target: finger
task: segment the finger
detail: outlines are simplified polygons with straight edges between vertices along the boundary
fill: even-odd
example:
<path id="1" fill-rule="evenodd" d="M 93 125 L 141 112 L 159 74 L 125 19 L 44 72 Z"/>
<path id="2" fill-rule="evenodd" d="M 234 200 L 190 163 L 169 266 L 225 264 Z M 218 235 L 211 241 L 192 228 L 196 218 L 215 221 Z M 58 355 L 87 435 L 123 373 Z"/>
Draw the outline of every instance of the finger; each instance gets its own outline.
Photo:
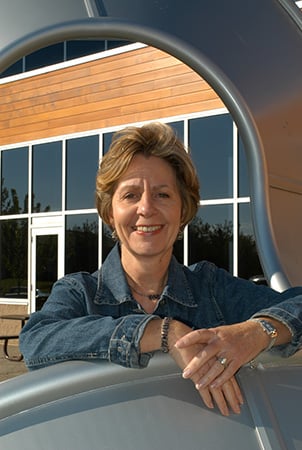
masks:
<path id="1" fill-rule="evenodd" d="M 219 361 L 215 359 L 214 362 L 210 368 L 199 380 L 196 387 L 199 388 L 203 388 L 207 387 L 210 385 L 212 386 L 209 387 L 214 388 L 221 387 L 221 384 L 218 385 L 220 386 L 210 384 L 213 382 L 216 381 L 217 377 L 225 371 L 224 367 Z"/>
<path id="2" fill-rule="evenodd" d="M 228 365 L 225 369 L 225 370 L 220 373 L 212 382 L 210 382 L 212 388 L 216 388 L 220 387 L 227 381 L 232 377 L 234 376 L 237 371 L 238 371 L 239 367 L 234 361 L 230 361 Z M 210 383 L 203 383 L 203 379 L 202 379 L 200 384 L 204 387 L 208 385 Z"/>
<path id="3" fill-rule="evenodd" d="M 228 382 L 224 384 L 222 388 L 217 388 L 213 389 L 203 388 L 198 389 L 200 395 L 204 403 L 208 408 L 213 409 L 214 407 L 213 399 L 216 404 L 220 412 L 225 416 L 229 416 L 229 406 L 235 414 L 240 414 L 241 411 L 239 407 L 243 404 L 243 400 L 240 389 L 236 380 L 234 376 Z"/>
<path id="4" fill-rule="evenodd" d="M 236 378 L 233 376 L 230 381 L 231 381 L 236 396 L 240 404 L 240 405 L 244 404 L 244 400 L 240 387 L 237 382 Z"/>
<path id="5" fill-rule="evenodd" d="M 205 347 L 193 357 L 189 363 L 184 369 L 182 374 L 183 378 L 192 378 L 193 375 L 205 365 L 215 356 L 217 352 L 217 348 L 215 344 L 210 344 Z M 215 357 L 214 363 L 216 362 L 216 358 Z"/>
<path id="6" fill-rule="evenodd" d="M 204 388 L 206 389 L 198 389 L 200 395 L 204 403 L 208 408 L 212 409 L 214 408 L 214 404 L 212 398 L 212 396 L 209 390 L 210 389 Z"/>
<path id="7" fill-rule="evenodd" d="M 211 387 L 210 392 L 218 408 L 222 415 L 227 416 L 229 415 L 229 410 L 224 393 L 223 392 L 221 388 L 213 389 Z M 229 396 L 231 397 L 230 393 Z"/>
<path id="8" fill-rule="evenodd" d="M 206 329 L 199 329 L 191 332 L 187 334 L 178 340 L 175 344 L 176 348 L 183 348 L 191 345 L 196 344 L 208 343 L 210 339 L 212 339 L 215 334 L 214 332 Z"/>
<path id="9" fill-rule="evenodd" d="M 241 397 L 242 399 L 241 394 L 238 398 L 238 394 L 236 386 L 235 388 L 236 380 L 234 384 L 231 378 L 231 380 L 226 383 L 222 386 L 222 390 L 227 403 L 230 407 L 234 413 L 239 414 L 241 413 L 240 407 L 242 404 Z"/>
<path id="10" fill-rule="evenodd" d="M 199 380 L 210 370 L 212 365 L 215 363 L 216 359 L 213 358 L 207 363 L 200 368 L 191 378 L 191 379 L 195 385 L 195 386 L 198 391 L 200 387 L 199 384 Z"/>

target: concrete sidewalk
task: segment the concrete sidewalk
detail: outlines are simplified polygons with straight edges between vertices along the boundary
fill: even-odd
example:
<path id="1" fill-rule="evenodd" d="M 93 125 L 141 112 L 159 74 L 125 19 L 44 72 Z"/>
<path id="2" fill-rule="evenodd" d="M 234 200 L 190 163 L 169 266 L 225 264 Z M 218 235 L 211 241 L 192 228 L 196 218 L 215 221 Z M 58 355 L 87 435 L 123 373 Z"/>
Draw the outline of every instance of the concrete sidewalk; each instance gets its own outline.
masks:
<path id="1" fill-rule="evenodd" d="M 2 347 L 0 347 L 0 382 L 4 381 L 17 376 L 28 372 L 28 371 L 23 361 L 11 361 L 6 359 L 3 353 Z M 18 355 L 18 347 L 16 346 L 11 346 L 10 349 L 10 354 L 14 355 Z"/>

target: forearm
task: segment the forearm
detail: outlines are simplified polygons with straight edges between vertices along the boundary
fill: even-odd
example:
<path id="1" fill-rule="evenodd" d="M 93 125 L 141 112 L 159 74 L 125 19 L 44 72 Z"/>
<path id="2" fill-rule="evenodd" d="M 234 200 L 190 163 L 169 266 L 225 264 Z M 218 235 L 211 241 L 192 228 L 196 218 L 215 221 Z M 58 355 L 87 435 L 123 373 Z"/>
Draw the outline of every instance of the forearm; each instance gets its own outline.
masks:
<path id="1" fill-rule="evenodd" d="M 273 348 L 280 356 L 287 357 L 293 355 L 302 345 L 302 307 L 300 308 L 296 298 L 291 301 L 289 300 L 281 304 L 273 306 L 273 307 L 261 310 L 253 315 L 253 318 L 262 318 L 272 323 L 276 327 L 278 334 L 276 341 Z"/>
<path id="2" fill-rule="evenodd" d="M 146 326 L 140 342 L 140 349 L 141 353 L 153 352 L 161 349 L 161 337 L 162 333 L 163 319 L 159 318 L 155 318 L 149 322 Z M 192 329 L 181 322 L 176 320 L 171 320 L 168 330 L 168 343 L 169 351 L 172 352 L 174 346 L 178 339 L 179 339 L 186 334 Z"/>
<path id="3" fill-rule="evenodd" d="M 40 312 L 33 315 L 23 329 L 20 338 L 20 347 L 27 365 L 30 369 L 34 369 L 64 361 L 76 359 L 101 359 L 113 362 L 128 367 L 143 367 L 147 365 L 151 355 L 141 355 L 139 351 L 139 341 L 146 322 L 152 319 L 148 316 L 134 315 L 122 317 L 117 319 L 95 315 L 89 315 L 80 317 L 60 318 L 55 319 L 49 315 Z"/>

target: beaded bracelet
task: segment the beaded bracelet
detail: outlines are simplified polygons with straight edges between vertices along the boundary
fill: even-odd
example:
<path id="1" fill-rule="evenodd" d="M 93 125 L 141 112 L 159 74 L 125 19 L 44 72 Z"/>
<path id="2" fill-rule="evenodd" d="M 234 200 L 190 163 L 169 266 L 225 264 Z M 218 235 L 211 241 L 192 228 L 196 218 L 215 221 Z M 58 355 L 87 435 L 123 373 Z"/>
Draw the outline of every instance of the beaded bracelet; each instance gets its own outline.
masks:
<path id="1" fill-rule="evenodd" d="M 170 317 L 165 317 L 162 322 L 161 329 L 161 351 L 165 353 L 169 353 L 168 336 L 169 328 L 170 324 L 173 319 Z"/>

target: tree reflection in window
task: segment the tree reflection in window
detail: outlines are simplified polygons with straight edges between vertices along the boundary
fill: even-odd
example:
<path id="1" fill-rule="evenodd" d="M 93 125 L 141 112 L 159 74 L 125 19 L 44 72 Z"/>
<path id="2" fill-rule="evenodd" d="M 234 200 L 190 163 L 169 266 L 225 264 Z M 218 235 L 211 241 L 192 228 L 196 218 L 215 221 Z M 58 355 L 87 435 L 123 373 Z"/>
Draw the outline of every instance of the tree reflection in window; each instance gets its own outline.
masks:
<path id="1" fill-rule="evenodd" d="M 204 222 L 201 218 L 196 216 L 189 226 L 189 263 L 191 264 L 203 260 L 207 260 L 216 264 L 218 266 L 230 271 L 230 256 L 233 239 L 233 228 L 232 223 L 225 220 L 225 222 L 221 224 L 211 224 Z"/>
<path id="2" fill-rule="evenodd" d="M 94 272 L 98 267 L 98 219 L 97 214 L 80 214 L 78 215 L 71 215 L 66 217 L 65 248 L 65 273 L 71 273 L 79 271 Z"/>
<path id="3" fill-rule="evenodd" d="M 28 240 L 28 221 L 25 219 L 16 219 L 14 220 L 6 220 L 0 222 L 0 295 L 2 296 L 16 298 L 27 298 L 27 262 Z"/>
<path id="4" fill-rule="evenodd" d="M 1 206 L 1 215 L 17 214 L 28 213 L 28 147 L 16 148 L 18 149 L 5 150 L 1 152 Z"/>

